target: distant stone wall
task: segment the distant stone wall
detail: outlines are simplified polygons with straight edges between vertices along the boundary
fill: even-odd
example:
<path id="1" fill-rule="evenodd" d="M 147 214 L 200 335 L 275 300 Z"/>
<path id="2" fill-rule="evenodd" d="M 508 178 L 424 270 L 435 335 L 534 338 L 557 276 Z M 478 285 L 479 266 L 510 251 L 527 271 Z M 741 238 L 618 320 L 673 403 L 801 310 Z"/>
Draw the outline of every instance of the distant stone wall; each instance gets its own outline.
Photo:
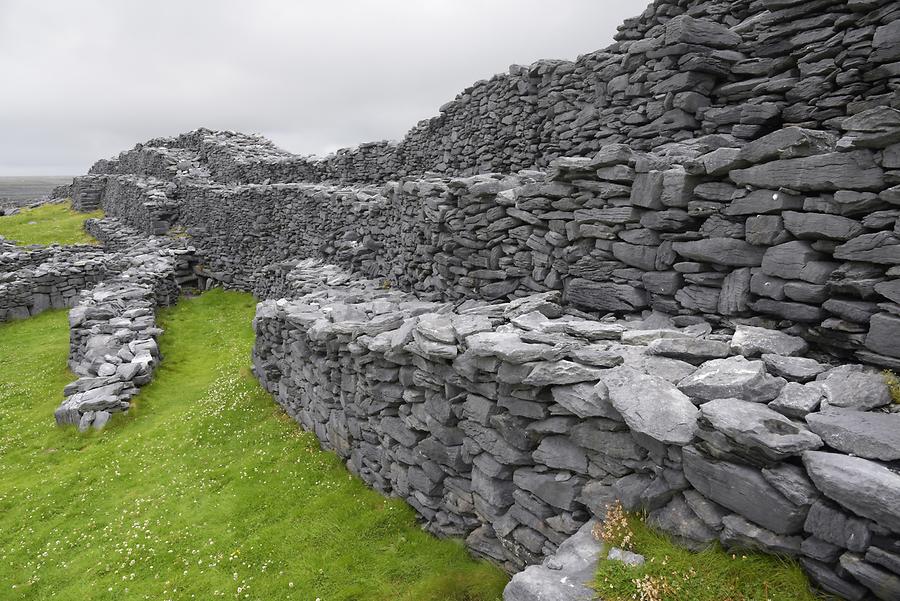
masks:
<path id="1" fill-rule="evenodd" d="M 898 572 L 900 476 L 888 467 L 900 458 L 900 413 L 881 412 L 892 400 L 881 373 L 856 365 L 831 366 L 806 357 L 804 340 L 773 330 L 740 325 L 734 334 L 715 332 L 706 323 L 680 328 L 659 314 L 643 321 L 592 320 L 557 304 L 557 293 L 534 295 L 503 304 L 465 303 L 460 306 L 424 302 L 399 292 L 371 290 L 322 292 L 292 301 L 265 301 L 257 307 L 254 365 L 261 382 L 291 416 L 347 461 L 348 468 L 376 489 L 407 500 L 434 533 L 465 538 L 468 548 L 516 572 L 550 554 L 593 516 L 603 519 L 608 502 L 618 498 L 628 510 L 648 510 L 648 523 L 695 549 L 717 540 L 729 548 L 750 548 L 799 557 L 817 584 L 848 599 L 862 599 L 869 590 L 888 600 L 900 593 Z"/>

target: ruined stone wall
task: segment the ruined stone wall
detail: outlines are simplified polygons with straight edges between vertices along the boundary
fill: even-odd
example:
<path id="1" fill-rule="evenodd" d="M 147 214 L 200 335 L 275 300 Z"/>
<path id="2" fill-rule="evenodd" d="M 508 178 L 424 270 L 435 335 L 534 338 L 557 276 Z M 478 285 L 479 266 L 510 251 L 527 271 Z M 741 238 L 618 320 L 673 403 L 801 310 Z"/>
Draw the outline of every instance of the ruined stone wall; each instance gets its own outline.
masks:
<path id="1" fill-rule="evenodd" d="M 891 469 L 900 457 L 900 414 L 881 412 L 892 401 L 880 372 L 857 365 L 830 366 L 804 356 L 806 342 L 774 330 L 742 326 L 733 334 L 713 330 L 705 323 L 680 328 L 659 314 L 642 321 L 594 320 L 557 305 L 555 293 L 534 295 L 504 304 L 465 303 L 455 308 L 387 290 L 318 292 L 293 301 L 264 301 L 256 311 L 254 361 L 257 377 L 289 414 L 347 461 L 347 466 L 375 489 L 407 500 L 435 534 L 465 538 L 468 548 L 516 572 L 548 555 L 592 517 L 603 518 L 607 503 L 618 498 L 628 510 L 646 509 L 649 523 L 695 549 L 717 540 L 728 548 L 753 549 L 798 557 L 817 584 L 848 599 L 861 599 L 872 590 L 882 600 L 900 595 L 900 527 L 895 506 L 900 499 L 900 475 Z"/>
<path id="2" fill-rule="evenodd" d="M 94 285 L 119 268 L 118 263 L 106 256 L 102 249 L 86 245 L 35 247 L 20 247 L 0 241 L 0 322 L 26 318 L 40 313 L 51 308 L 73 307 L 81 290 Z"/>
<path id="3" fill-rule="evenodd" d="M 98 165 L 71 190 L 142 231 L 186 236 L 202 255 L 199 276 L 275 299 L 259 305 L 254 359 L 257 375 L 284 408 L 377 489 L 406 498 L 435 532 L 466 537 L 469 547 L 515 571 L 547 555 L 613 498 L 650 512 L 650 522 L 690 546 L 712 541 L 798 556 L 817 584 L 848 599 L 900 596 L 898 418 L 880 372 L 855 362 L 900 369 L 900 5 L 886 0 L 736 0 L 729 2 L 659 0 L 621 27 L 615 45 L 570 61 L 543 61 L 476 83 L 396 143 L 376 142 L 321 158 L 295 156 L 259 136 L 204 130 L 150 141 Z M 341 288 L 302 296 L 323 285 Z"/>
<path id="4" fill-rule="evenodd" d="M 104 428 L 112 413 L 127 411 L 132 397 L 149 381 L 161 358 L 157 340 L 162 331 L 156 324 L 156 308 L 175 303 L 184 286 L 195 287 L 198 281 L 192 266 L 197 262 L 192 249 L 182 241 L 148 236 L 140 231 L 125 225 L 115 218 L 108 217 L 100 220 L 88 220 L 85 228 L 103 243 L 108 253 L 107 260 L 117 266 L 117 270 L 108 274 L 96 286 L 82 285 L 69 313 L 70 345 L 68 366 L 78 378 L 65 387 L 63 400 L 53 414 L 58 425 L 74 424 L 81 430 Z"/>

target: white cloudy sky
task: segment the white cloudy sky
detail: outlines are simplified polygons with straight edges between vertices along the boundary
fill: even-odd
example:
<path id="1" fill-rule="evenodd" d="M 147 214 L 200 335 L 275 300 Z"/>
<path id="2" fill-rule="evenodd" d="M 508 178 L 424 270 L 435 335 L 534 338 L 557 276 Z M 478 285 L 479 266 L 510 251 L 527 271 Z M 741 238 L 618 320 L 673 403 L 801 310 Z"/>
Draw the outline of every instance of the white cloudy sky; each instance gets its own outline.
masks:
<path id="1" fill-rule="evenodd" d="M 645 0 L 0 0 L 0 175 L 79 174 L 98 158 L 108 157 L 149 138 L 205 127 L 263 133 L 292 152 L 320 154 L 368 140 L 398 139 L 419 120 L 437 114 L 437 108 L 473 82 L 506 70 L 511 63 L 527 64 L 541 58 L 571 58 L 609 45 L 619 22 L 644 10 Z"/>

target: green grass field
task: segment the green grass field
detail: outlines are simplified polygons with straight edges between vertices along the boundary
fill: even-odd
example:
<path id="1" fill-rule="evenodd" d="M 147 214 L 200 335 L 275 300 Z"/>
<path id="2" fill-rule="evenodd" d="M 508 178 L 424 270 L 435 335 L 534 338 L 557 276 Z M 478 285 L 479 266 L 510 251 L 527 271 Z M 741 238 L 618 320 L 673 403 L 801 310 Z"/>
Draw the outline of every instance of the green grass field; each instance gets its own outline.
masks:
<path id="1" fill-rule="evenodd" d="M 215 290 L 161 312 L 163 361 L 154 381 L 143 389 L 129 415 L 116 415 L 104 432 L 80 435 L 72 428 L 56 428 L 52 414 L 71 375 L 66 369 L 68 335 L 66 313 L 54 310 L 24 321 L 0 326 L 0 600 L 171 600 L 242 599 L 264 601 L 289 600 L 496 601 L 508 578 L 493 566 L 472 560 L 458 542 L 435 539 L 416 526 L 412 510 L 402 502 L 383 498 L 347 472 L 336 455 L 320 451 L 316 440 L 283 415 L 249 371 L 254 301 L 250 295 Z"/>
<path id="2" fill-rule="evenodd" d="M 0 235 L 23 245 L 34 244 L 92 244 L 97 242 L 83 230 L 84 221 L 89 218 L 102 217 L 102 212 L 81 213 L 73 211 L 69 203 L 63 204 L 48 204 L 32 209 L 24 209 L 16 215 L 0 217 Z"/>
<path id="3" fill-rule="evenodd" d="M 699 553 L 690 552 L 673 544 L 669 538 L 650 529 L 638 515 L 628 515 L 626 531 L 631 533 L 632 546 L 636 552 L 645 556 L 647 562 L 641 567 L 628 567 L 619 561 L 599 561 L 595 588 L 605 601 L 629 601 L 636 599 L 643 601 L 820 601 L 825 598 L 811 592 L 808 579 L 795 561 L 770 555 L 755 553 L 730 553 L 715 545 Z"/>

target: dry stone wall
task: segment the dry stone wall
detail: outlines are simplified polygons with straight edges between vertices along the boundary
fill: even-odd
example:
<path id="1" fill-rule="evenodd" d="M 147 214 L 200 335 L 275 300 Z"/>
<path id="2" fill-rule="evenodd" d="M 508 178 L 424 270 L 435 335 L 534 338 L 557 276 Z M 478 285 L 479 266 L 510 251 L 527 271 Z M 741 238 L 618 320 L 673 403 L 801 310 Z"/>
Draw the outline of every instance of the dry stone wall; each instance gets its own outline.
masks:
<path id="1" fill-rule="evenodd" d="M 22 247 L 4 241 L 0 237 L 0 322 L 30 317 L 51 308 L 61 308 L 73 306 L 80 291 L 104 279 L 108 274 L 117 270 L 118 266 L 106 256 L 102 249 L 85 245 L 74 246 Z"/>
<path id="2" fill-rule="evenodd" d="M 900 458 L 900 414 L 883 411 L 892 401 L 881 373 L 859 365 L 829 365 L 808 357 L 804 340 L 773 330 L 742 325 L 731 335 L 705 323 L 679 328 L 658 312 L 642 320 L 595 319 L 559 305 L 558 293 L 537 294 L 501 304 L 467 301 L 459 305 L 424 302 L 413 296 L 373 288 L 320 291 L 294 300 L 265 301 L 257 307 L 254 361 L 257 376 L 284 409 L 377 490 L 406 499 L 423 518 L 426 528 L 440 535 L 464 537 L 469 548 L 515 572 L 553 554 L 592 517 L 603 518 L 608 503 L 618 498 L 628 510 L 648 510 L 648 523 L 695 549 L 719 540 L 725 547 L 798 556 L 816 584 L 847 599 L 896 599 L 900 592 L 900 541 L 896 505 L 900 500 L 900 476 L 894 471 Z M 525 573 L 506 599 L 531 598 L 514 592 L 538 584 L 546 594 L 559 578 L 540 570 Z"/>
<path id="3" fill-rule="evenodd" d="M 260 298 L 254 359 L 257 375 L 282 406 L 373 487 L 407 499 L 434 533 L 464 537 L 472 550 L 514 571 L 587 546 L 585 524 L 613 499 L 648 511 L 651 523 L 690 547 L 714 542 L 796 556 L 820 587 L 848 599 L 900 598 L 898 413 L 879 369 L 900 367 L 900 8 L 889 0 L 656 0 L 642 15 L 623 24 L 614 45 L 572 61 L 541 61 L 476 83 L 396 142 L 376 142 L 321 158 L 292 155 L 259 136 L 206 130 L 151 140 L 96 166 L 69 189 L 81 209 L 101 208 L 142 233 L 187 237 L 200 253 L 199 283 L 253 290 Z M 544 598 L 558 582 L 552 558 L 514 579 L 506 601 Z M 132 319 L 154 330 L 146 315 L 100 311 L 92 333 Z M 94 357 L 84 364 L 91 380 L 122 365 Z M 592 567 L 573 561 L 572 574 Z"/>
<path id="4" fill-rule="evenodd" d="M 344 187 L 309 183 L 225 185 L 190 176 L 169 181 L 110 175 L 101 203 L 108 212 L 143 230 L 157 232 L 171 226 L 188 235 L 204 254 L 207 276 L 252 290 L 271 264 L 299 258 L 319 258 L 432 299 L 508 299 L 535 292 L 562 290 L 565 301 L 585 310 L 627 312 L 649 309 L 726 324 L 745 322 L 784 327 L 835 354 L 887 367 L 900 367 L 900 323 L 897 287 L 900 241 L 896 233 L 900 202 L 900 111 L 882 106 L 844 120 L 841 134 L 788 126 L 746 144 L 732 135 L 713 134 L 644 152 L 622 144 L 610 144 L 591 157 L 556 158 L 547 171 L 396 181 L 381 187 Z"/>

